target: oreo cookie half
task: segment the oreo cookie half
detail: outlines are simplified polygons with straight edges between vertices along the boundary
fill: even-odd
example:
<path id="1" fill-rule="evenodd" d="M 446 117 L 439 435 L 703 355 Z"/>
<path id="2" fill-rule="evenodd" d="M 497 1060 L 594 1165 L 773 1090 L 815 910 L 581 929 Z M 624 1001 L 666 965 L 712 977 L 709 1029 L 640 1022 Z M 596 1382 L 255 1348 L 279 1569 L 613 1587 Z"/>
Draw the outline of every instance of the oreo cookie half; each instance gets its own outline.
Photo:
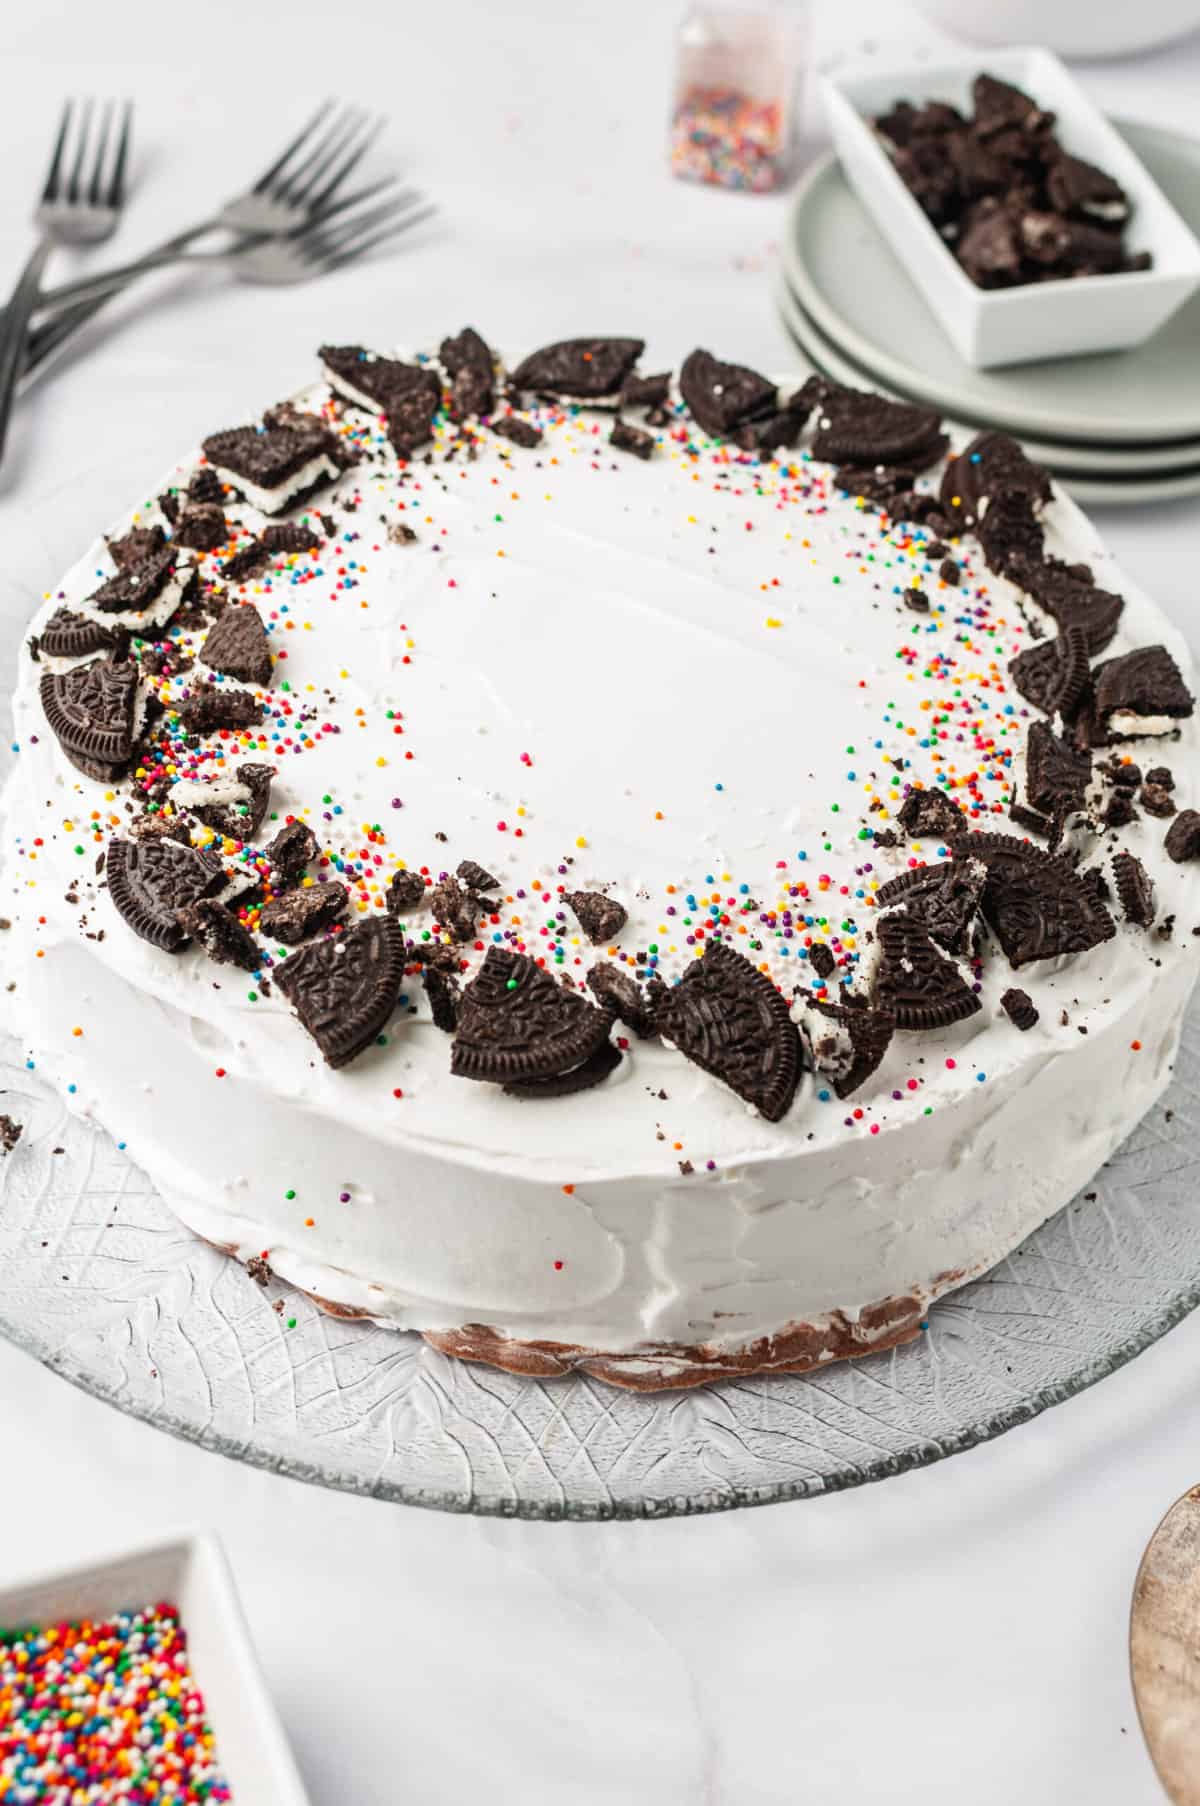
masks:
<path id="1" fill-rule="evenodd" d="M 1193 715 L 1194 701 L 1171 654 L 1161 645 L 1139 649 L 1101 664 L 1093 672 L 1094 686 L 1093 720 L 1104 740 L 1157 736 L 1176 732 L 1180 721 Z"/>
<path id="2" fill-rule="evenodd" d="M 822 1022 L 806 1024 L 806 1041 L 815 1070 L 830 1082 L 839 1098 L 844 1100 L 858 1090 L 879 1066 L 895 1032 L 896 1019 L 881 1010 L 804 998 L 806 1006 L 820 1016 Z"/>
<path id="3" fill-rule="evenodd" d="M 800 1078 L 799 1039 L 787 1003 L 769 979 L 724 942 L 710 940 L 703 957 L 690 964 L 679 984 L 665 991 L 655 1011 L 655 1025 L 660 1034 L 702 1069 L 725 1084 L 770 1122 L 780 1121 L 792 1104 Z"/>
<path id="4" fill-rule="evenodd" d="M 627 911 L 619 902 L 598 892 L 578 891 L 564 894 L 564 900 L 574 913 L 593 945 L 603 945 L 611 941 L 619 934 L 627 919 Z"/>
<path id="5" fill-rule="evenodd" d="M 442 387 L 436 371 L 426 366 L 408 363 L 376 354 L 360 346 L 322 346 L 319 353 L 326 377 L 334 391 L 352 404 L 369 412 L 390 414 L 394 405 L 407 395 L 422 394 L 430 404 L 430 418 L 441 401 Z"/>
<path id="6" fill-rule="evenodd" d="M 778 394 L 778 386 L 748 367 L 721 361 L 705 349 L 696 349 L 684 360 L 679 377 L 681 395 L 693 418 L 704 431 L 718 437 L 728 437 L 738 428 L 754 419 L 775 414 Z"/>
<path id="7" fill-rule="evenodd" d="M 201 851 L 163 835 L 137 840 L 114 838 L 108 843 L 105 869 L 110 895 L 119 914 L 136 935 L 166 952 L 176 953 L 186 945 L 189 933 L 179 922 L 179 912 L 220 890 L 226 879 L 220 860 L 211 852 Z"/>
<path id="8" fill-rule="evenodd" d="M 1008 668 L 1010 678 L 1021 695 L 1047 715 L 1061 714 L 1065 721 L 1073 720 L 1087 692 L 1090 671 L 1086 641 L 1080 628 L 1071 627 L 1055 638 L 1036 642 L 1010 660 Z"/>
<path id="9" fill-rule="evenodd" d="M 988 872 L 982 900 L 982 912 L 1014 969 L 1038 960 L 1081 953 L 1115 936 L 1112 917 L 1068 862 L 1014 837 L 989 833 L 967 835 L 956 845 L 956 856 L 981 860 Z"/>
<path id="10" fill-rule="evenodd" d="M 113 781 L 122 775 L 132 756 L 136 726 L 139 677 L 136 665 L 127 658 L 105 657 L 59 672 L 43 672 L 40 684 L 40 696 L 46 719 L 66 757 L 85 775 L 101 781 Z"/>
<path id="11" fill-rule="evenodd" d="M 83 658 L 95 653 L 124 650 L 129 640 L 129 630 L 121 626 L 111 625 L 75 613 L 61 606 L 49 619 L 36 643 L 37 652 L 48 657 L 70 659 Z"/>
<path id="12" fill-rule="evenodd" d="M 571 1095 L 592 1088 L 602 1082 L 621 1062 L 621 1052 L 611 1041 L 605 1041 L 589 1058 L 570 1071 L 547 1079 L 511 1080 L 502 1086 L 506 1094 L 517 1098 L 546 1100 Z"/>
<path id="13" fill-rule="evenodd" d="M 262 427 L 244 426 L 212 434 L 203 442 L 204 454 L 220 478 L 239 489 L 248 501 L 266 513 L 274 513 L 308 495 L 341 473 L 340 446 L 321 418 L 287 409 L 274 411 Z"/>
<path id="14" fill-rule="evenodd" d="M 580 992 L 567 990 L 527 956 L 492 945 L 477 973 L 462 995 L 451 1059 L 451 1073 L 469 1079 L 504 1084 L 520 1081 L 556 1079 L 575 1070 L 591 1058 L 609 1038 L 612 1016 L 594 1007 Z"/>
<path id="15" fill-rule="evenodd" d="M 396 920 L 388 914 L 372 916 L 333 938 L 310 943 L 275 968 L 275 981 L 332 1069 L 343 1067 L 363 1052 L 381 1033 L 394 1009 L 403 976 L 405 960 L 404 939 Z"/>
<path id="16" fill-rule="evenodd" d="M 517 391 L 528 390 L 564 399 L 597 400 L 617 396 L 633 370 L 644 348 L 644 341 L 636 338 L 579 338 L 552 343 L 539 349 L 523 360 L 512 374 L 512 385 Z"/>
<path id="17" fill-rule="evenodd" d="M 1033 597 L 1038 604 L 1056 619 L 1062 629 L 1077 625 L 1084 633 L 1090 654 L 1097 654 L 1107 646 L 1116 632 L 1124 606 L 1123 598 L 1114 593 L 1096 588 L 1089 567 L 1067 565 L 1055 558 L 1019 559 L 1011 561 L 1006 574 Z"/>
<path id="18" fill-rule="evenodd" d="M 831 463 L 902 466 L 913 471 L 922 471 L 943 456 L 949 442 L 942 430 L 941 418 L 935 411 L 909 403 L 894 401 L 872 392 L 827 385 L 821 398 L 812 449 L 815 456 Z"/>
<path id="19" fill-rule="evenodd" d="M 88 598 L 88 606 L 103 613 L 143 613 L 156 602 L 175 576 L 178 556 L 173 545 L 166 545 L 139 561 L 126 564 Z"/>
<path id="20" fill-rule="evenodd" d="M 913 914 L 900 911 L 883 916 L 876 927 L 881 956 L 875 973 L 872 1000 L 876 1007 L 894 1018 L 897 1028 L 909 1030 L 931 1030 L 945 1027 L 980 1011 L 980 1002 L 955 965 L 938 951 L 928 930 Z"/>
<path id="21" fill-rule="evenodd" d="M 266 628 L 256 607 L 249 603 L 236 603 L 225 607 L 208 633 L 200 651 L 200 658 L 209 668 L 242 682 L 262 687 L 271 684 L 272 658 Z"/>

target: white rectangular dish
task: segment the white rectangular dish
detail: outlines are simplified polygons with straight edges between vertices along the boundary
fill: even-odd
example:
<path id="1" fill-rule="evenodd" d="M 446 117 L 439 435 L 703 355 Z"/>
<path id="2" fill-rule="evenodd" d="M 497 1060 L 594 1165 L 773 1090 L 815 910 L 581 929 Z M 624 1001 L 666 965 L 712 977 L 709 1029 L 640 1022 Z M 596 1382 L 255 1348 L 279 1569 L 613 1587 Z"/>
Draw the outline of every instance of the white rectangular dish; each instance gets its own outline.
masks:
<path id="1" fill-rule="evenodd" d="M 205 1702 L 219 1764 L 236 1805 L 309 1806 L 309 1800 L 261 1673 L 226 1558 L 215 1535 L 202 1533 L 186 1535 L 9 1586 L 0 1586 L 0 1627 L 9 1629 L 107 1617 L 120 1611 L 164 1601 L 177 1606 L 187 1639 L 189 1666 Z"/>
<path id="2" fill-rule="evenodd" d="M 893 65 L 885 71 L 824 77 L 822 90 L 836 150 L 855 189 L 961 356 L 977 368 L 1129 348 L 1149 338 L 1200 285 L 1200 244 L 1145 168 L 1056 56 L 1033 48 L 981 53 L 935 64 Z M 967 276 L 898 174 L 871 121 L 900 101 L 944 100 L 970 113 L 972 80 L 983 70 L 1022 89 L 1057 116 L 1059 140 L 1067 151 L 1103 168 L 1125 189 L 1133 206 L 1127 241 L 1131 252 L 1150 251 L 1154 260 L 1151 270 L 1042 282 L 1004 289 L 982 290 Z"/>

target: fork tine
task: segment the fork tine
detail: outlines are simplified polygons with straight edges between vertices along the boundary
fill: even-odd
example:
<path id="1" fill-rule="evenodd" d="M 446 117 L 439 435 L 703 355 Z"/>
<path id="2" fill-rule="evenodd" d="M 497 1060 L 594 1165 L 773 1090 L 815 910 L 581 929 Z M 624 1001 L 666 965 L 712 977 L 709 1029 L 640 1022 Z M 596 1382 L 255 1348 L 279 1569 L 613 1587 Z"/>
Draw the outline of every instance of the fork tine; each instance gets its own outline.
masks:
<path id="1" fill-rule="evenodd" d="M 41 198 L 43 203 L 52 203 L 57 197 L 59 180 L 66 141 L 72 115 L 72 103 L 69 98 L 63 105 L 59 128 L 52 156 L 52 161 Z"/>
<path id="2" fill-rule="evenodd" d="M 349 210 L 363 203 L 395 185 L 399 179 L 393 172 L 327 205 L 318 206 L 313 202 L 313 216 L 295 229 L 297 234 L 324 227 L 327 223 Z"/>
<path id="3" fill-rule="evenodd" d="M 328 272 L 357 260 L 382 244 L 399 236 L 437 211 L 435 203 L 429 202 L 406 214 L 397 222 L 327 258 L 321 266 L 322 272 Z"/>
<path id="4" fill-rule="evenodd" d="M 315 250 L 322 255 L 335 253 L 347 242 L 421 200 L 421 196 L 415 190 L 406 189 L 373 208 L 366 209 L 342 220 L 330 228 L 327 215 L 319 222 L 305 231 L 294 235 L 302 250 Z"/>
<path id="5" fill-rule="evenodd" d="M 93 104 L 91 97 L 86 97 L 82 104 L 80 122 L 77 131 L 77 144 L 66 193 L 66 198 L 70 204 L 75 204 L 79 199 L 81 178 L 90 133 Z"/>
<path id="6" fill-rule="evenodd" d="M 314 208 L 321 208 L 331 200 L 342 184 L 361 161 L 382 130 L 385 123 L 384 117 L 380 115 L 373 120 L 366 120 L 359 142 L 344 149 L 342 160 L 331 171 L 325 184 L 316 194 L 309 197 L 309 205 Z"/>
<path id="7" fill-rule="evenodd" d="M 327 116 L 334 103 L 327 98 L 307 123 L 255 185 L 252 192 L 261 193 L 273 184 L 291 159 Z"/>
<path id="8" fill-rule="evenodd" d="M 285 182 L 277 186 L 276 198 L 297 202 L 303 197 L 308 185 L 322 173 L 330 158 L 339 154 L 344 146 L 353 136 L 363 116 L 357 108 L 345 108 L 333 122 L 318 143 L 313 146 L 299 167 L 292 171 Z"/>
<path id="9" fill-rule="evenodd" d="M 107 101 L 104 106 L 101 115 L 100 128 L 92 166 L 92 175 L 87 194 L 88 204 L 93 207 L 99 207 L 101 200 L 101 184 L 113 115 L 113 102 Z"/>
<path id="10" fill-rule="evenodd" d="M 121 132 L 117 148 L 116 158 L 106 204 L 119 212 L 124 206 L 126 197 L 126 178 L 133 109 L 131 100 L 124 103 Z"/>

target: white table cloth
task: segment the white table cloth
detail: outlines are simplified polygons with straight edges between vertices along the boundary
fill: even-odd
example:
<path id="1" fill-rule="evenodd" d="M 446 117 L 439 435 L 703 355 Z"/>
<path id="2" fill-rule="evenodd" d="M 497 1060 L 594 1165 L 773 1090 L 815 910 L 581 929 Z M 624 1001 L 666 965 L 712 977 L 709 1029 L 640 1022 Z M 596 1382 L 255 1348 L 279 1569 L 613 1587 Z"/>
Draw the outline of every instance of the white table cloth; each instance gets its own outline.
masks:
<path id="1" fill-rule="evenodd" d="M 561 1806 L 750 1806 L 831 1798 L 983 1806 L 1087 1800 L 1090 1806 L 1151 1806 L 1161 1798 L 1137 1730 L 1127 1676 L 1126 1617 L 1136 1561 L 1159 1515 L 1200 1473 L 1200 1313 L 1119 1375 L 998 1442 L 920 1473 L 816 1502 L 692 1521 L 602 1526 L 515 1524 L 441 1517 L 308 1489 L 176 1443 L 91 1401 L 0 1343 L 0 1580 L 189 1522 L 214 1525 L 226 1541 L 274 1691 L 318 1806 L 555 1801 Z M 164 278 L 127 301 L 90 356 L 58 370 L 21 411 L 0 485 L 0 682 L 6 692 L 29 609 L 93 534 L 203 434 L 275 399 L 308 373 L 321 340 L 425 344 L 469 321 L 512 350 L 578 330 L 643 332 L 652 369 L 699 343 L 774 371 L 796 362 L 771 305 L 768 281 L 784 203 L 686 188 L 667 179 L 663 149 L 675 6 L 632 0 L 510 0 L 504 5 L 341 4 L 152 6 L 141 0 L 50 0 L 4 15 L 0 245 L 12 273 L 63 93 L 129 93 L 137 99 L 138 193 L 119 247 L 130 254 L 238 185 L 327 91 L 374 103 L 391 114 L 385 151 L 442 209 L 400 255 L 307 287 L 263 292 L 209 275 Z M 1103 530 L 1125 565 L 1200 642 L 1195 549 L 1200 508 L 1194 503 L 1103 516 Z M 1194 129 L 1200 39 L 1168 51 L 1080 71 L 1095 97 L 1118 113 Z M 929 36 L 904 5 L 865 1 L 817 9 L 823 58 Z"/>

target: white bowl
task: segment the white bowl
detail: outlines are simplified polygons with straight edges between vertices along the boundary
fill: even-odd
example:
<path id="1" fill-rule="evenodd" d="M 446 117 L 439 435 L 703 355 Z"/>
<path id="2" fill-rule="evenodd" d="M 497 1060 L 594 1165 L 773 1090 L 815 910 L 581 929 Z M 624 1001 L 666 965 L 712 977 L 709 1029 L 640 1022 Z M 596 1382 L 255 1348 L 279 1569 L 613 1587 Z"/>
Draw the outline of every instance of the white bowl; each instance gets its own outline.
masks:
<path id="1" fill-rule="evenodd" d="M 0 1589 L 0 1628 L 13 1628 L 99 1618 L 165 1601 L 177 1606 L 186 1635 L 190 1669 L 204 1699 L 218 1764 L 234 1801 L 276 1806 L 309 1806 L 309 1800 L 261 1674 L 226 1559 L 215 1536 L 191 1534 Z"/>
<path id="2" fill-rule="evenodd" d="M 1020 44 L 1032 35 L 1061 55 L 1084 58 L 1104 58 L 1153 49 L 1200 28 L 1200 0 L 1138 0 L 1137 5 L 1097 5 L 1094 0 L 988 0 L 987 6 L 966 6 L 962 0 L 916 0 L 918 12 L 942 26 L 955 39 L 986 45 Z"/>
<path id="3" fill-rule="evenodd" d="M 901 100 L 945 99 L 969 114 L 971 82 L 983 66 L 978 56 L 929 65 L 894 66 L 884 73 L 824 77 L 822 88 L 835 146 L 848 178 L 962 357 L 977 368 L 1129 348 L 1149 338 L 1200 285 L 1200 244 L 1137 157 L 1080 88 L 1056 56 L 1036 48 L 989 53 L 986 71 L 1021 88 L 1058 117 L 1057 134 L 1066 150 L 1102 167 L 1123 186 L 1133 206 L 1126 240 L 1131 252 L 1148 250 L 1154 259 L 1151 270 L 1046 282 L 986 291 L 970 280 L 901 179 L 870 121 Z"/>

